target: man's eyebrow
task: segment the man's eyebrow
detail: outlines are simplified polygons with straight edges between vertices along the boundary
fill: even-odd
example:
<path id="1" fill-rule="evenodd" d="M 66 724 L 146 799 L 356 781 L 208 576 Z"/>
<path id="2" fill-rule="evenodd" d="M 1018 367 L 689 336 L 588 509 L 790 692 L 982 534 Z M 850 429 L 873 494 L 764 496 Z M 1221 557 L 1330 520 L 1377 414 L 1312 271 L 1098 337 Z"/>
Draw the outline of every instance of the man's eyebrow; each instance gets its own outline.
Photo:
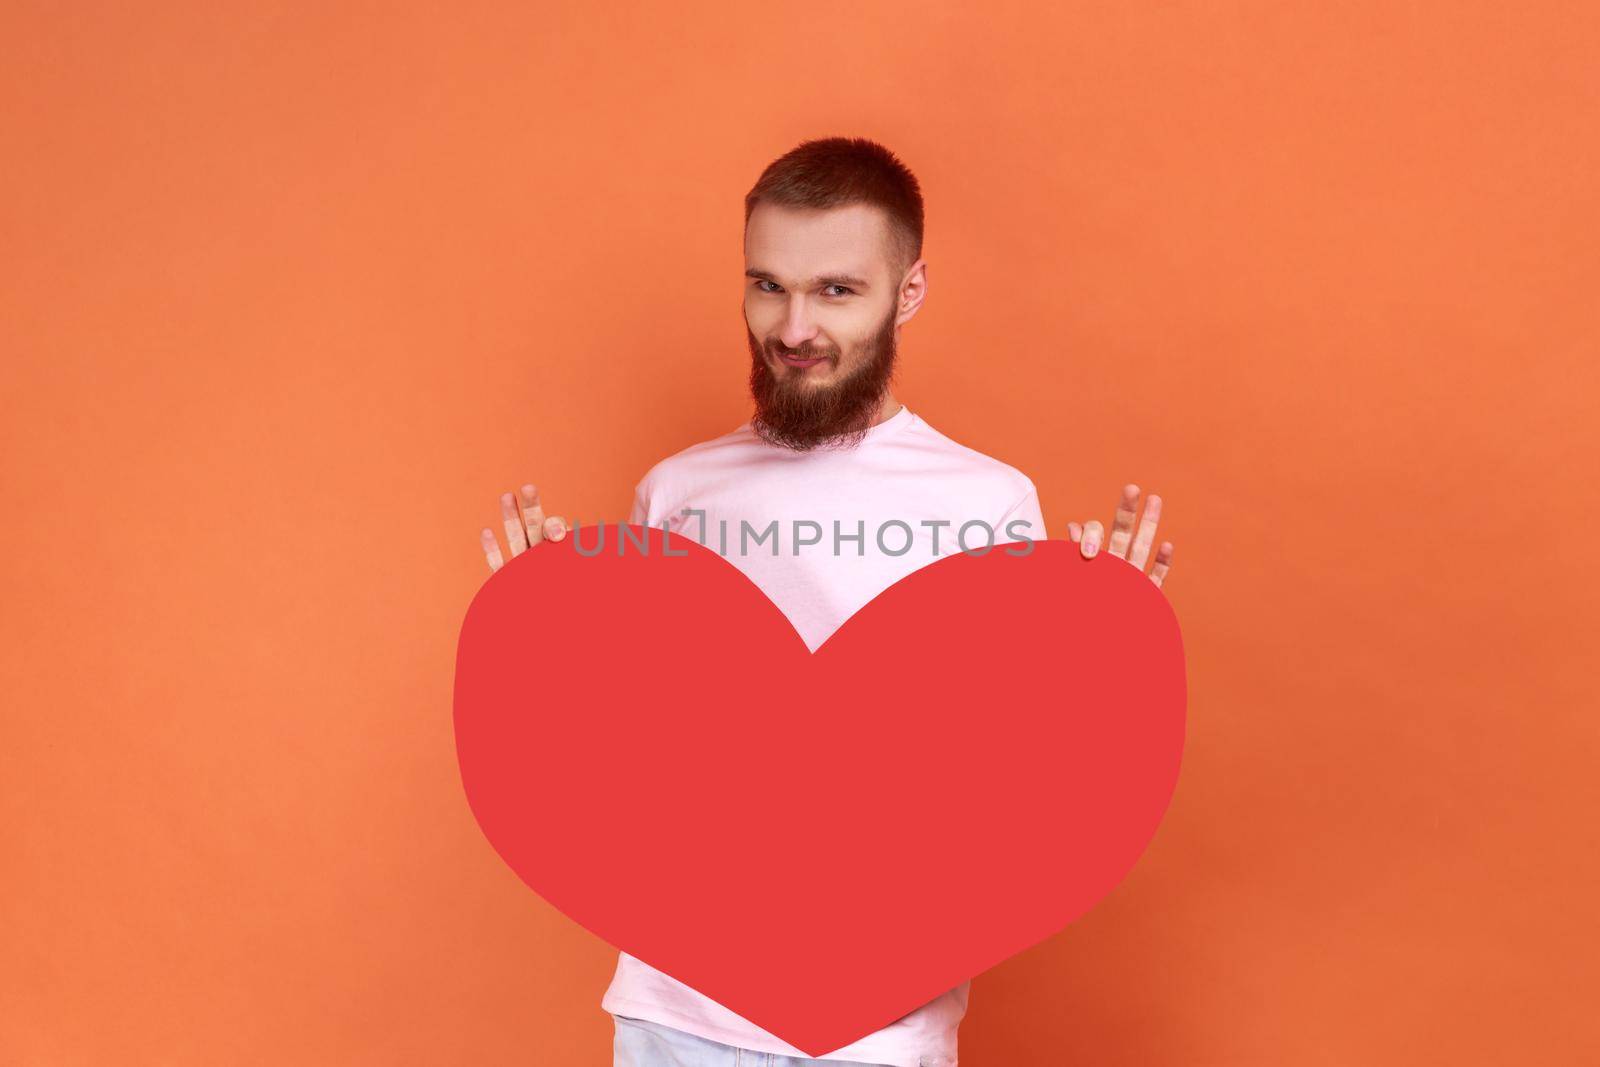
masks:
<path id="1" fill-rule="evenodd" d="M 843 274 L 829 274 L 816 277 L 810 280 L 810 285 L 841 285 L 865 290 L 870 286 L 866 280 L 851 275 Z M 745 273 L 747 277 L 765 280 L 778 284 L 782 284 L 774 275 L 769 272 L 753 268 L 748 268 Z"/>

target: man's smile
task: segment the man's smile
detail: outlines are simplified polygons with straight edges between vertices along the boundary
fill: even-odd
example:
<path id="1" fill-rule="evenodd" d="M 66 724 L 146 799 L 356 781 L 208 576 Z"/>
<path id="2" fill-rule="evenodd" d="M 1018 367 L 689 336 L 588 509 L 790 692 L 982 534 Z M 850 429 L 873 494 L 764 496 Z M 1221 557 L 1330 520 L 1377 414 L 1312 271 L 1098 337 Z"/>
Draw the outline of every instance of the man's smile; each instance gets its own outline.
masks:
<path id="1" fill-rule="evenodd" d="M 788 366 L 804 368 L 828 362 L 826 356 L 819 356 L 808 358 L 804 358 L 793 356 L 783 353 L 779 353 L 780 360 Z"/>

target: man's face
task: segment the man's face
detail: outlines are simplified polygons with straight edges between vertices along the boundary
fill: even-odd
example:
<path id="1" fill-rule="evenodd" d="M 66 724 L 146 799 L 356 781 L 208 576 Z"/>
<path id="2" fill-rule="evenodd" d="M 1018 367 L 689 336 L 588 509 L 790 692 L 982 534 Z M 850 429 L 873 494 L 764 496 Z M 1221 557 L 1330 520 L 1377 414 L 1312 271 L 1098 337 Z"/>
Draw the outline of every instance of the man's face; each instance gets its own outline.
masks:
<path id="1" fill-rule="evenodd" d="M 866 205 L 820 210 L 760 204 L 753 210 L 745 235 L 746 278 L 743 305 L 752 360 L 750 384 L 756 410 L 751 427 L 769 443 L 804 452 L 826 442 L 829 447 L 854 447 L 877 420 L 895 363 L 899 278 L 891 276 L 887 219 L 879 209 Z"/>

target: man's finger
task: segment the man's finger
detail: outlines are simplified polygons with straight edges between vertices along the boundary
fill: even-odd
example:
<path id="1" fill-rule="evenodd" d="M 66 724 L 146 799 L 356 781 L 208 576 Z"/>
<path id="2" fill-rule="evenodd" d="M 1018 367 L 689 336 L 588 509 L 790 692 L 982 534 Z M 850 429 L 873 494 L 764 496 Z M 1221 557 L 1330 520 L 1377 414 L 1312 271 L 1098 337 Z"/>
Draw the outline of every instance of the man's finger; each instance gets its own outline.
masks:
<path id="1" fill-rule="evenodd" d="M 506 533 L 511 556 L 516 557 L 530 546 L 523 525 L 523 521 L 518 512 L 513 495 L 509 492 L 502 494 L 501 501 L 502 520 Z"/>
<path id="2" fill-rule="evenodd" d="M 1083 530 L 1081 524 L 1074 522 L 1068 522 L 1068 528 L 1069 538 L 1072 543 L 1080 543 L 1082 538 Z"/>
<path id="3" fill-rule="evenodd" d="M 1091 558 L 1097 554 L 1103 542 L 1103 525 L 1097 520 L 1090 520 L 1085 526 L 1081 543 L 1081 553 L 1084 558 Z"/>
<path id="4" fill-rule="evenodd" d="M 1157 495 L 1151 493 L 1146 499 L 1138 530 L 1127 561 L 1143 572 L 1161 513 L 1162 499 Z"/>
<path id="5" fill-rule="evenodd" d="M 1160 588 L 1168 574 L 1173 553 L 1173 547 L 1171 542 L 1163 542 L 1157 554 L 1155 563 L 1150 576 L 1151 580 Z"/>
<path id="6" fill-rule="evenodd" d="M 544 537 L 552 541 L 559 541 L 563 540 L 568 531 L 565 519 L 559 516 L 554 516 L 545 520 L 542 528 Z"/>
<path id="7" fill-rule="evenodd" d="M 1109 553 L 1124 559 L 1128 558 L 1129 545 L 1132 537 L 1140 491 L 1139 486 L 1130 483 L 1124 487 L 1121 501 L 1117 508 L 1108 546 Z"/>
<path id="8" fill-rule="evenodd" d="M 520 490 L 521 520 L 526 532 L 529 545 L 539 544 L 545 537 L 544 529 L 545 517 L 538 490 L 533 484 L 525 484 Z"/>
<path id="9" fill-rule="evenodd" d="M 490 528 L 484 528 L 481 533 L 481 545 L 492 573 L 497 571 L 503 566 L 504 560 L 497 539 Z"/>
<path id="10" fill-rule="evenodd" d="M 522 525 L 528 533 L 528 544 L 538 544 L 544 540 L 544 504 L 539 503 L 539 489 L 532 485 L 524 485 L 516 500 L 522 507 Z"/>

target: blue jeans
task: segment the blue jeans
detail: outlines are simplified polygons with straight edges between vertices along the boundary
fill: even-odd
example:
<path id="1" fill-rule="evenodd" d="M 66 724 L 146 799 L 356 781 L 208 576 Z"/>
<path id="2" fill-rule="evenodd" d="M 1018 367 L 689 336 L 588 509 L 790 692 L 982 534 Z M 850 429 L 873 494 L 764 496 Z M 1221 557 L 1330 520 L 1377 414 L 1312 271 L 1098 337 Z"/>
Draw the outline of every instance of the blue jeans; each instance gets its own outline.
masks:
<path id="1" fill-rule="evenodd" d="M 855 1061 L 822 1060 L 747 1050 L 705 1039 L 656 1022 L 613 1014 L 615 1024 L 614 1067 L 813 1067 L 882 1067 Z"/>

